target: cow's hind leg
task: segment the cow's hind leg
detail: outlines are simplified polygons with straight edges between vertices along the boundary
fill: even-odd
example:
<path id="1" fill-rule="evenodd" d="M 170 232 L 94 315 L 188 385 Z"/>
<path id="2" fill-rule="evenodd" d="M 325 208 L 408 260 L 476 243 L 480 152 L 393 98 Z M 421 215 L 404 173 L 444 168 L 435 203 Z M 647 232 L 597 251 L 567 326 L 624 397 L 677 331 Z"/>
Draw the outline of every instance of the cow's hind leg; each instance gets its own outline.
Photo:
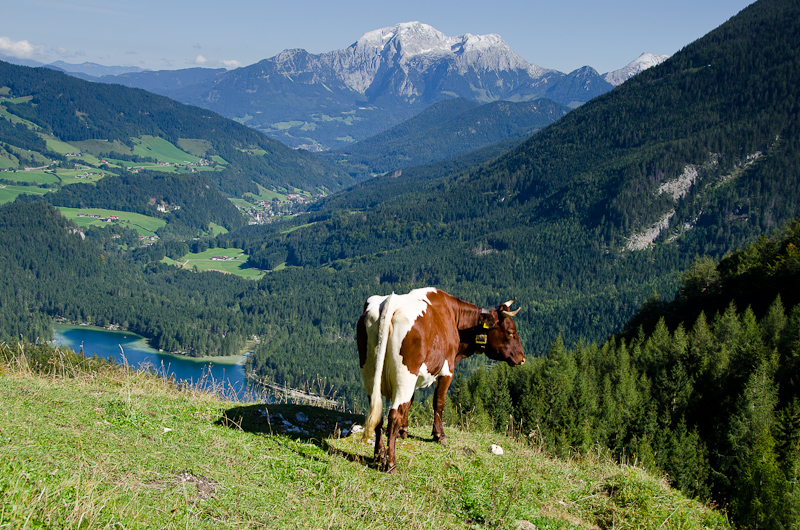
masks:
<path id="1" fill-rule="evenodd" d="M 396 473 L 396 452 L 395 448 L 400 429 L 403 423 L 403 418 L 407 416 L 410 403 L 403 403 L 396 409 L 391 409 L 388 415 L 387 434 L 387 446 L 388 452 L 385 471 L 389 473 Z"/>
<path id="2" fill-rule="evenodd" d="M 386 449 L 383 444 L 382 433 L 383 419 L 381 418 L 378 424 L 375 429 L 375 436 L 374 455 L 373 462 L 382 468 L 386 466 Z"/>
<path id="3" fill-rule="evenodd" d="M 436 388 L 434 393 L 433 406 L 434 417 L 432 433 L 433 441 L 443 444 L 447 444 L 447 439 L 444 432 L 442 417 L 445 401 L 446 394 L 452 380 L 452 376 L 440 376 L 437 380 Z"/>

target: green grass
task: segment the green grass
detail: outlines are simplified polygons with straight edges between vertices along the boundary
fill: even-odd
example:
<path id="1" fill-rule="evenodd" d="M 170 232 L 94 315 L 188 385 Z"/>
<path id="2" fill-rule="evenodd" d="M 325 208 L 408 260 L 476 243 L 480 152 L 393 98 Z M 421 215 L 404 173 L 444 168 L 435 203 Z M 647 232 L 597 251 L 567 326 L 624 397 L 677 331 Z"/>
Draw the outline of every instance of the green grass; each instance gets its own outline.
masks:
<path id="1" fill-rule="evenodd" d="M 272 128 L 280 131 L 287 130 L 294 127 L 302 127 L 305 122 L 303 121 L 292 120 L 290 121 L 282 122 L 278 122 L 271 124 Z"/>
<path id="2" fill-rule="evenodd" d="M 312 222 L 289 228 L 280 232 L 282 234 L 287 234 L 303 228 L 305 228 L 313 225 L 317 223 L 316 222 Z"/>
<path id="3" fill-rule="evenodd" d="M 198 157 L 205 157 L 206 153 L 213 147 L 210 141 L 203 139 L 192 139 L 180 138 L 178 141 L 178 147 L 184 151 Z"/>
<path id="4" fill-rule="evenodd" d="M 243 250 L 236 248 L 213 248 L 200 253 L 190 253 L 177 260 L 177 265 L 187 269 L 193 269 L 196 267 L 199 272 L 208 271 L 214 271 L 237 275 L 247 279 L 257 280 L 264 276 L 264 271 L 250 267 L 247 262 L 247 256 L 243 254 Z M 213 261 L 211 258 L 216 256 L 233 258 L 229 261 Z"/>
<path id="5" fill-rule="evenodd" d="M 166 225 L 165 220 L 136 213 L 112 210 L 92 208 L 72 208 L 60 207 L 59 209 L 63 215 L 73 221 L 79 226 L 83 227 L 94 226 L 105 226 L 109 223 L 94 218 L 84 217 L 78 217 L 79 213 L 88 214 L 96 214 L 104 217 L 108 217 L 112 215 L 116 215 L 120 218 L 116 223 L 135 230 L 142 236 L 154 236 L 156 230 Z"/>
<path id="6" fill-rule="evenodd" d="M 55 152 L 63 155 L 69 153 L 75 152 L 79 152 L 82 150 L 76 146 L 62 141 L 57 139 L 50 135 L 45 135 L 40 133 L 40 136 L 45 139 L 46 144 L 49 149 Z"/>
<path id="7" fill-rule="evenodd" d="M 220 234 L 228 233 L 228 229 L 221 225 L 211 222 L 213 223 L 209 223 L 209 226 L 211 231 L 211 235 L 215 237 L 216 236 Z"/>
<path id="8" fill-rule="evenodd" d="M 0 178 L 16 182 L 23 182 L 40 184 L 55 184 L 60 182 L 59 178 L 51 173 L 39 171 L 18 171 L 14 172 L 7 172 L 0 174 Z"/>
<path id="9" fill-rule="evenodd" d="M 23 123 L 29 128 L 33 130 L 38 130 L 40 127 L 28 120 L 26 120 L 8 112 L 6 107 L 0 105 L 0 117 L 6 119 L 15 124 L 19 123 Z M 4 102 L 15 103 L 20 103 L 23 98 L 15 98 L 13 99 L 7 99 L 3 100 Z"/>
<path id="10" fill-rule="evenodd" d="M 181 164 L 189 162 L 199 162 L 200 158 L 183 151 L 174 145 L 164 139 L 150 136 L 143 136 L 140 138 L 133 138 L 134 147 L 133 154 L 139 156 L 155 158 L 161 162 L 170 163 L 177 163 Z"/>
<path id="11" fill-rule="evenodd" d="M 97 169 L 90 169 L 58 169 L 57 174 L 62 185 L 68 185 L 78 183 L 94 183 L 109 175 L 109 173 L 105 171 Z"/>
<path id="12" fill-rule="evenodd" d="M 33 186 L 24 186 L 0 185 L 0 204 L 3 204 L 14 201 L 20 194 L 43 195 L 54 189 L 44 189 Z"/>
<path id="13" fill-rule="evenodd" d="M 43 347 L 11 347 L 0 347 L 0 405 L 5 415 L 0 430 L 0 528 L 62 528 L 325 529 L 515 529 L 525 522 L 542 529 L 595 528 L 677 529 L 730 528 L 723 516 L 669 488 L 663 480 L 634 467 L 614 465 L 599 453 L 560 461 L 549 457 L 527 442 L 493 433 L 448 429 L 449 443 L 446 447 L 430 442 L 430 426 L 411 427 L 409 439 L 398 442 L 398 473 L 390 475 L 375 470 L 370 448 L 359 436 L 341 438 L 338 434 L 362 417 L 308 405 L 249 403 L 237 404 L 191 389 L 180 390 L 165 380 L 142 371 L 130 371 L 99 360 L 87 361 L 65 349 L 48 355 Z M 497 457 L 486 451 L 490 444 L 501 444 L 506 454 Z M 283 420 L 306 431 L 291 434 Z M 296 419 L 301 411 L 309 420 Z"/>

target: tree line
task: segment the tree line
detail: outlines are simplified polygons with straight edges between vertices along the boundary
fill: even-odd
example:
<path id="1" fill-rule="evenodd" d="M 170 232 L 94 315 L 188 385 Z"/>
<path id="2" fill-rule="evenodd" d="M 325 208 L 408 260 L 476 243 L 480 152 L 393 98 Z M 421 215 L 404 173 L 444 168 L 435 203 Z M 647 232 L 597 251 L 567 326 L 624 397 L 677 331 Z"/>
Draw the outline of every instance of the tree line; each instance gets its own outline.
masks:
<path id="1" fill-rule="evenodd" d="M 701 258 L 684 277 L 675 301 L 645 305 L 626 331 L 599 344 L 582 342 L 568 349 L 560 338 L 553 342 L 547 354 L 513 370 L 503 365 L 457 377 L 450 394 L 449 420 L 458 423 L 477 423 L 501 430 L 514 429 L 529 436 L 548 450 L 561 455 L 604 447 L 618 458 L 634 459 L 647 468 L 666 473 L 671 483 L 689 495 L 712 500 L 730 512 L 735 524 L 750 528 L 791 528 L 800 522 L 800 263 L 800 219 L 771 238 L 763 238 L 716 263 Z"/>

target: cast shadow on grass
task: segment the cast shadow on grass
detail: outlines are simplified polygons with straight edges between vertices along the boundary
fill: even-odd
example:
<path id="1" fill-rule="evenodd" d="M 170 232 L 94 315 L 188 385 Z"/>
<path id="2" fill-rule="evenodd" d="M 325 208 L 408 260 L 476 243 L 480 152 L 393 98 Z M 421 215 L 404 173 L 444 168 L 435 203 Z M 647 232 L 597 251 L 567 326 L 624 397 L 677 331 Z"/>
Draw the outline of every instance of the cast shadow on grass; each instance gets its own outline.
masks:
<path id="1" fill-rule="evenodd" d="M 328 453 L 356 462 L 373 467 L 372 456 L 367 457 L 345 447 L 350 444 L 336 443 L 351 435 L 353 426 L 363 424 L 364 415 L 347 413 L 309 405 L 283 404 L 255 404 L 236 406 L 223 411 L 216 424 L 254 434 L 278 436 L 317 446 Z M 296 452 L 302 456 L 314 458 L 297 445 Z"/>

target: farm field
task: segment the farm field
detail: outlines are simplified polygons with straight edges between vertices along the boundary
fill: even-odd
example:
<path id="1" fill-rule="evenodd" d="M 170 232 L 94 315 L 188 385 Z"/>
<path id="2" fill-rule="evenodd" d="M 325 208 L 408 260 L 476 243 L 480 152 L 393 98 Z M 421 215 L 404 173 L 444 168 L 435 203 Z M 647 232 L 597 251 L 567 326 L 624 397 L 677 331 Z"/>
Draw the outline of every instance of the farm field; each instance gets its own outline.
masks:
<path id="1" fill-rule="evenodd" d="M 140 138 L 132 138 L 134 145 L 133 154 L 139 156 L 155 158 L 161 162 L 182 164 L 192 162 L 196 163 L 200 161 L 200 157 L 187 153 L 164 139 L 150 136 L 143 136 Z"/>
<path id="2" fill-rule="evenodd" d="M 4 180 L 21 183 L 27 183 L 36 185 L 49 184 L 59 184 L 59 178 L 51 172 L 37 171 L 16 171 L 14 172 L 6 172 L 0 175 Z"/>
<path id="3" fill-rule="evenodd" d="M 24 186 L 0 185 L 0 204 L 4 204 L 13 201 L 21 194 L 43 195 L 53 190 L 40 188 L 33 186 Z"/>
<path id="4" fill-rule="evenodd" d="M 120 219 L 115 223 L 135 230 L 142 236 L 151 237 L 156 235 L 154 231 L 166 225 L 165 220 L 136 213 L 112 210 L 92 208 L 67 208 L 63 207 L 59 209 L 65 217 L 73 221 L 79 226 L 83 227 L 94 226 L 104 226 L 109 223 L 96 218 L 84 217 L 77 216 L 80 214 L 90 215 L 95 214 L 106 218 L 112 215 L 116 215 Z"/>
<path id="5" fill-rule="evenodd" d="M 236 275 L 247 279 L 251 279 L 255 280 L 259 279 L 264 275 L 264 271 L 250 267 L 247 263 L 247 256 L 243 254 L 243 250 L 236 248 L 213 248 L 200 253 L 191 253 L 187 254 L 176 261 L 171 260 L 168 262 L 166 258 L 162 261 L 173 264 L 183 268 L 190 269 L 196 268 L 199 271 L 216 271 Z M 228 258 L 227 260 L 214 260 L 213 257 Z"/>

